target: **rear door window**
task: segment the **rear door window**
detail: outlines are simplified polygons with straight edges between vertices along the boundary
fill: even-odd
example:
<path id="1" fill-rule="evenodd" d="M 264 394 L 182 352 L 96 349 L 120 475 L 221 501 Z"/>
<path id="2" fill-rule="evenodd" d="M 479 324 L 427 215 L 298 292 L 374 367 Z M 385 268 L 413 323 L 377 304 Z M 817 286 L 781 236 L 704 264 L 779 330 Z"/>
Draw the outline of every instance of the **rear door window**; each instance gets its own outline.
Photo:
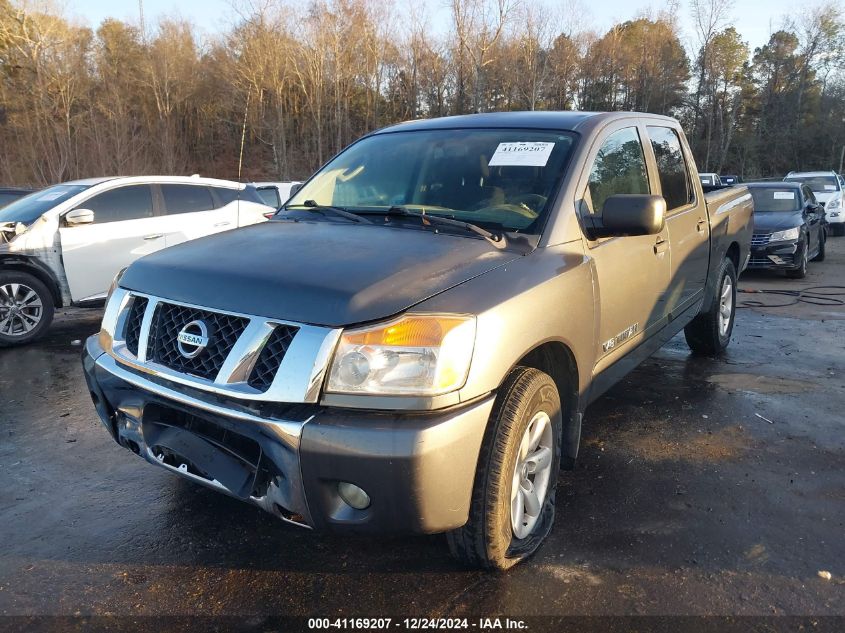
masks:
<path id="1" fill-rule="evenodd" d="M 220 207 L 225 206 L 238 199 L 239 192 L 237 189 L 222 187 L 213 187 L 213 191 L 218 200 Z"/>
<path id="2" fill-rule="evenodd" d="M 592 166 L 589 179 L 589 191 L 592 202 L 593 213 L 600 214 L 607 198 L 617 194 L 650 194 L 649 185 L 641 140 L 635 126 L 615 131 L 604 141 Z"/>
<path id="3" fill-rule="evenodd" d="M 257 188 L 257 192 L 264 204 L 272 207 L 277 208 L 281 205 L 277 189 L 274 187 L 261 187 Z"/>
<path id="4" fill-rule="evenodd" d="M 197 185 L 167 184 L 161 184 L 160 186 L 167 214 L 176 214 L 209 211 L 215 208 L 210 192 L 205 186 Z"/>
<path id="5" fill-rule="evenodd" d="M 688 171 L 684 157 L 679 136 L 674 129 L 660 126 L 649 126 L 647 129 L 656 160 L 662 193 L 669 211 L 685 206 L 694 201 L 688 175 Z"/>
<path id="6" fill-rule="evenodd" d="M 149 185 L 130 185 L 106 191 L 80 203 L 76 208 L 88 209 L 94 212 L 94 223 L 99 224 L 153 217 L 154 212 L 151 188 Z"/>

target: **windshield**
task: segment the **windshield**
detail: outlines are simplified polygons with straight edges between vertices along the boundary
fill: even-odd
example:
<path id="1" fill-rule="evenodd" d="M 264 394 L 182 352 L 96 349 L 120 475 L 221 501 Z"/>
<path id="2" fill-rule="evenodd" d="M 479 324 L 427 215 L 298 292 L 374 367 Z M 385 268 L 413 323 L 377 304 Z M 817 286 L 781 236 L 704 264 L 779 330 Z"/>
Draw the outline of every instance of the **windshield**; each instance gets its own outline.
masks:
<path id="1" fill-rule="evenodd" d="M 757 187 L 751 187 L 749 188 L 753 198 L 755 212 L 786 212 L 793 213 L 800 210 L 800 204 L 797 189 L 789 188 Z"/>
<path id="2" fill-rule="evenodd" d="M 783 180 L 790 182 L 799 182 L 808 185 L 813 192 L 825 194 L 835 192 L 839 190 L 838 180 L 834 175 L 828 176 L 798 176 L 788 177 Z"/>
<path id="3" fill-rule="evenodd" d="M 566 133 L 529 130 L 465 129 L 385 133 L 366 138 L 348 148 L 319 171 L 285 206 L 294 207 L 312 201 L 318 205 L 330 205 L 352 211 L 379 210 L 399 206 L 469 222 L 488 228 L 539 234 L 548 202 L 562 176 L 574 142 L 574 136 Z"/>
<path id="4" fill-rule="evenodd" d="M 45 212 L 84 190 L 88 189 L 90 185 L 56 185 L 28 195 L 0 209 L 0 223 L 11 222 L 18 222 L 28 225 L 35 221 Z"/>

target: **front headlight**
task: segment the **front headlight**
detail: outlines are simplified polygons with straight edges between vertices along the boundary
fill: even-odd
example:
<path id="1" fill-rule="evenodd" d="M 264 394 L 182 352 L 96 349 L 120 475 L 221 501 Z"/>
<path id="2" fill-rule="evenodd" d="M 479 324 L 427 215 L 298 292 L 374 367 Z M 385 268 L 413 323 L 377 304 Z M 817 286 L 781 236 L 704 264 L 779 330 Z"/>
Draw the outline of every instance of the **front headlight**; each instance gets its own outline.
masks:
<path id="1" fill-rule="evenodd" d="M 107 293 L 105 302 L 107 305 L 113 293 L 118 286 L 121 279 L 128 267 L 124 267 L 116 274 L 112 281 Z"/>
<path id="2" fill-rule="evenodd" d="M 840 207 L 841 201 L 839 198 L 835 198 L 831 200 L 826 204 L 825 209 L 828 210 L 836 209 Z"/>
<path id="3" fill-rule="evenodd" d="M 475 317 L 466 315 L 444 315 L 408 314 L 390 322 L 369 327 L 344 331 L 334 355 L 326 391 L 337 393 L 432 396 L 450 392 L 462 387 L 468 374 L 475 340 Z"/>
<path id="4" fill-rule="evenodd" d="M 782 231 L 775 232 L 770 236 L 770 241 L 785 241 L 798 239 L 800 235 L 800 227 L 795 227 L 790 229 Z"/>

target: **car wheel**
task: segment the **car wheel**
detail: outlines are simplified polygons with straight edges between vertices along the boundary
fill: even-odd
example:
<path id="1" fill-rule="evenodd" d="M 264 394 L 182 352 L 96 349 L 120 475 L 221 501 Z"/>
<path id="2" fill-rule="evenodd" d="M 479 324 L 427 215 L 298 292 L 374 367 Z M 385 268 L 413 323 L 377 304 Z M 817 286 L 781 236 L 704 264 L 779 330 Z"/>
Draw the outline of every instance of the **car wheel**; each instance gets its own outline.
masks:
<path id="1" fill-rule="evenodd" d="M 719 268 L 718 275 L 717 293 L 708 310 L 699 314 L 685 327 L 684 332 L 687 343 L 693 352 L 706 355 L 715 355 L 721 353 L 727 346 L 730 340 L 735 319 L 737 278 L 734 263 L 726 257 Z"/>
<path id="2" fill-rule="evenodd" d="M 806 277 L 808 262 L 808 254 L 809 246 L 807 242 L 805 242 L 802 252 L 800 264 L 797 268 L 786 271 L 786 276 L 790 278 L 801 279 Z"/>
<path id="3" fill-rule="evenodd" d="M 555 492 L 560 462 L 560 443 L 562 424 L 561 402 L 557 388 L 550 376 L 534 368 L 516 367 L 499 390 L 480 452 L 468 521 L 464 526 L 446 534 L 452 555 L 468 566 L 486 569 L 506 570 L 534 553 L 550 532 L 555 516 Z"/>
<path id="4" fill-rule="evenodd" d="M 817 254 L 812 261 L 819 262 L 824 261 L 826 254 L 826 236 L 823 231 L 820 236 L 819 249 Z"/>
<path id="5" fill-rule="evenodd" d="M 40 337 L 49 327 L 54 315 L 54 303 L 52 294 L 42 281 L 27 273 L 16 271 L 2 271 L 0 275 L 0 348 L 26 344 Z"/>

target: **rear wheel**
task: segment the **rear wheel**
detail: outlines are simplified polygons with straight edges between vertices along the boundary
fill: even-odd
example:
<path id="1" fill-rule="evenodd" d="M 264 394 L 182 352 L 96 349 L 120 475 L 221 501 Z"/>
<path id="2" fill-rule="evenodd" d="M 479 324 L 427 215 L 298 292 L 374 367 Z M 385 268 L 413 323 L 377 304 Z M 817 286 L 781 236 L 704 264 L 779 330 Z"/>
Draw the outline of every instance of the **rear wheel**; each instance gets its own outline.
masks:
<path id="1" fill-rule="evenodd" d="M 457 559 L 472 567 L 503 570 L 508 569 L 535 552 L 551 530 L 555 513 L 555 492 L 560 462 L 560 444 L 562 421 L 560 397 L 554 381 L 546 374 L 534 368 L 517 367 L 500 388 L 482 446 L 474 485 L 468 522 L 462 527 L 447 534 L 450 550 Z"/>
<path id="2" fill-rule="evenodd" d="M 0 271 L 0 347 L 6 347 L 26 344 L 40 337 L 49 327 L 54 315 L 54 304 L 52 295 L 43 282 L 28 273 L 17 271 Z"/>
<path id="3" fill-rule="evenodd" d="M 717 293 L 709 309 L 695 317 L 684 329 L 685 338 L 690 348 L 696 353 L 708 355 L 715 355 L 721 353 L 727 347 L 731 336 L 735 318 L 737 277 L 733 262 L 726 258 L 722 263 L 718 272 L 718 278 Z"/>

